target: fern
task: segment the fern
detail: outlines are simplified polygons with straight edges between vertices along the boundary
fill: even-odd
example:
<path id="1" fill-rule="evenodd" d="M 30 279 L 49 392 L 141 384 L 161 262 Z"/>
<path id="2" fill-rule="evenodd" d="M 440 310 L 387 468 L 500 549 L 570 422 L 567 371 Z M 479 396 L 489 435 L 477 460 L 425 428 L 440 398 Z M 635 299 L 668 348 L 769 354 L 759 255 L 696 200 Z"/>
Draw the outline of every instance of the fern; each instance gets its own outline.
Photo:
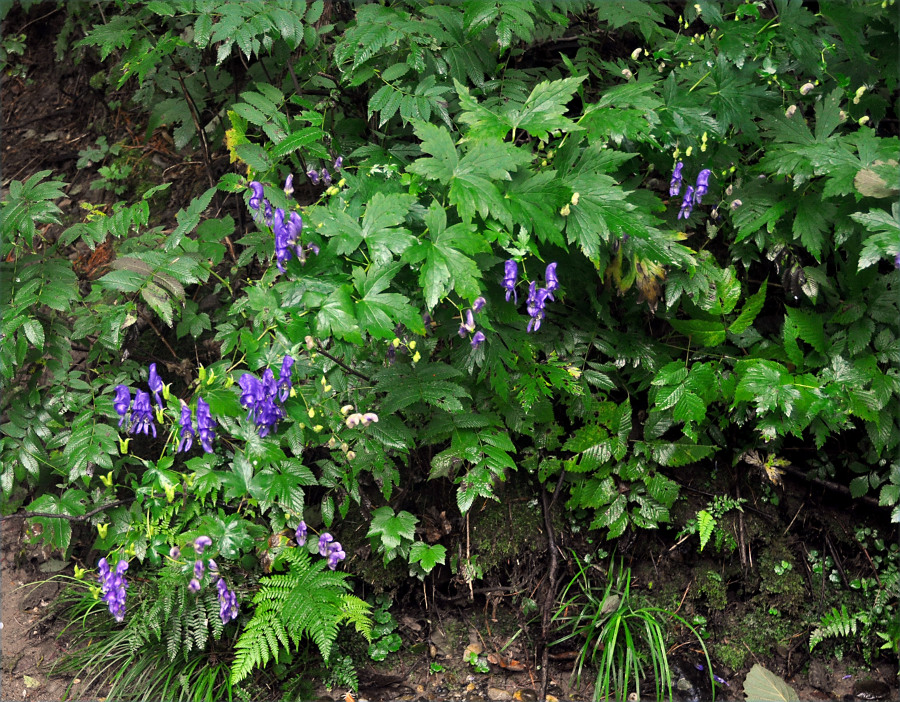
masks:
<path id="1" fill-rule="evenodd" d="M 705 510 L 700 510 L 697 514 L 697 520 L 700 539 L 700 550 L 703 551 L 711 536 L 716 525 L 716 519 L 710 513 Z"/>
<path id="2" fill-rule="evenodd" d="M 131 649 L 135 652 L 145 645 L 157 642 L 163 645 L 170 660 L 180 657 L 187 663 L 191 651 L 203 651 L 208 643 L 211 631 L 214 638 L 218 639 L 223 631 L 215 588 L 210 587 L 195 596 L 188 593 L 183 575 L 179 570 L 166 571 L 160 579 L 155 596 L 144 600 L 138 613 L 130 620 L 135 634 L 130 640 Z"/>
<path id="3" fill-rule="evenodd" d="M 818 644 L 828 638 L 856 636 L 858 625 L 867 623 L 864 613 L 849 614 L 844 604 L 840 611 L 835 607 L 823 616 L 818 626 L 812 633 L 810 637 L 810 651 Z"/>
<path id="4" fill-rule="evenodd" d="M 308 551 L 302 548 L 285 550 L 278 560 L 288 563 L 287 573 L 271 575 L 262 582 L 262 586 L 253 599 L 256 608 L 235 646 L 236 655 L 231 671 L 231 683 L 237 684 L 257 668 L 262 668 L 271 660 L 277 661 L 282 648 L 287 650 L 291 643 L 296 647 L 304 637 L 314 641 L 327 664 L 341 625 L 350 622 L 368 641 L 371 637 L 370 605 L 348 593 L 347 573 L 325 571 L 326 561 L 322 559 L 311 560 Z"/>

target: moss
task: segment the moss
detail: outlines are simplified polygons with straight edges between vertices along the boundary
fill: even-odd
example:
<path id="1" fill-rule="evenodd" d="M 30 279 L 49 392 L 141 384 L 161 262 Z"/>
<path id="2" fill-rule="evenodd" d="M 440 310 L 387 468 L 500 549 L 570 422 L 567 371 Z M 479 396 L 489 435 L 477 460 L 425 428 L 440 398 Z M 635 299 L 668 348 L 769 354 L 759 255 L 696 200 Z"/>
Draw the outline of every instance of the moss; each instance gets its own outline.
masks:
<path id="1" fill-rule="evenodd" d="M 729 642 L 727 643 L 717 643 L 713 644 L 713 657 L 723 665 L 729 668 L 733 671 L 741 670 L 744 666 L 745 660 L 747 655 L 747 651 L 740 642 Z"/>
<path id="2" fill-rule="evenodd" d="M 480 568 L 485 573 L 505 562 L 513 559 L 520 554 L 534 551 L 536 546 L 544 548 L 542 508 L 533 501 L 519 500 L 512 496 L 507 495 L 499 502 L 490 502 L 483 511 L 470 513 L 470 534 L 472 555 L 477 555 Z"/>
<path id="3" fill-rule="evenodd" d="M 721 575 L 712 569 L 705 567 L 700 567 L 695 575 L 697 583 L 697 597 L 704 600 L 709 610 L 716 611 L 724 611 L 727 605 L 727 597 L 725 584 Z"/>
<path id="4" fill-rule="evenodd" d="M 807 599 L 805 582 L 799 572 L 793 555 L 789 552 L 784 543 L 775 541 L 768 549 L 765 549 L 759 557 L 760 593 L 769 596 L 770 604 L 776 607 L 783 613 L 797 613 L 801 610 Z"/>

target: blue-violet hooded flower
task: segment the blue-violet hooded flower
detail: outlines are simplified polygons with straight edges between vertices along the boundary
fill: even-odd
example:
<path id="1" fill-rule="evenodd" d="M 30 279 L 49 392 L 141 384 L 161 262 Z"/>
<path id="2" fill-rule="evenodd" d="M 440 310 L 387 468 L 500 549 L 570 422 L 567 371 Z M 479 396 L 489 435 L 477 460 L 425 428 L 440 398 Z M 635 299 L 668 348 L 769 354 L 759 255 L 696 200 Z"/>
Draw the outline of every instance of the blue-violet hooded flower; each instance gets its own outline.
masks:
<path id="1" fill-rule="evenodd" d="M 681 172 L 684 165 L 680 160 L 676 165 L 673 171 L 669 186 L 669 193 L 671 197 L 677 196 L 680 192 L 683 178 Z"/>
<path id="2" fill-rule="evenodd" d="M 154 438 L 158 437 L 151 409 L 149 393 L 139 390 L 136 392 L 131 419 L 132 423 L 129 433 L 138 432 L 143 432 L 146 436 L 151 431 Z"/>
<path id="3" fill-rule="evenodd" d="M 339 542 L 334 542 L 329 545 L 328 550 L 328 566 L 331 570 L 335 570 L 338 563 L 346 558 L 346 555 Z"/>
<path id="4" fill-rule="evenodd" d="M 296 529 L 295 535 L 298 546 L 303 546 L 306 544 L 308 533 L 308 528 L 305 522 L 301 520 L 299 524 Z"/>
<path id="5" fill-rule="evenodd" d="M 556 274 L 557 262 L 553 262 L 548 264 L 545 271 L 545 287 L 549 294 L 549 299 L 554 300 L 552 293 L 559 288 L 559 282 Z"/>
<path id="6" fill-rule="evenodd" d="M 698 174 L 694 190 L 693 201 L 695 205 L 701 204 L 702 197 L 706 195 L 708 191 L 708 184 L 711 173 L 711 169 L 704 169 Z"/>
<path id="7" fill-rule="evenodd" d="M 109 610 L 117 622 L 124 621 L 125 609 L 126 591 L 128 584 L 124 577 L 124 573 L 128 568 L 128 563 L 124 560 L 119 561 L 114 571 L 111 571 L 106 558 L 101 558 L 98 564 L 99 578 L 101 586 L 102 599 L 108 604 Z"/>
<path id="8" fill-rule="evenodd" d="M 149 366 L 149 375 L 148 384 L 150 389 L 153 394 L 154 400 L 157 406 L 162 410 L 163 406 L 159 393 L 163 391 L 164 385 L 157 371 L 157 364 L 152 362 Z"/>
<path id="9" fill-rule="evenodd" d="M 224 579 L 220 578 L 216 584 L 217 590 L 217 596 L 220 606 L 220 617 L 224 625 L 238 616 L 238 610 L 235 593 L 229 590 Z"/>
<path id="10" fill-rule="evenodd" d="M 203 450 L 207 453 L 213 453 L 212 441 L 215 437 L 214 428 L 216 423 L 211 416 L 209 405 L 202 398 L 198 398 L 197 407 L 197 424 L 199 432 L 199 436 Z"/>
<path id="11" fill-rule="evenodd" d="M 210 546 L 212 543 L 212 539 L 208 536 L 202 535 L 197 537 L 194 541 L 194 548 L 197 554 L 198 555 L 202 555 L 206 547 Z"/>
<path id="12" fill-rule="evenodd" d="M 512 259 L 505 261 L 504 278 L 502 283 L 502 287 L 507 290 L 505 300 L 509 301 L 511 295 L 514 296 L 515 304 L 517 304 L 517 295 L 515 289 L 518 272 L 518 267 L 516 261 Z"/>
<path id="13" fill-rule="evenodd" d="M 319 548 L 318 548 L 320 556 L 326 556 L 328 552 L 328 545 L 334 541 L 333 536 L 326 532 L 320 535 L 319 542 Z"/>
<path id="14" fill-rule="evenodd" d="M 473 336 L 471 340 L 471 344 L 472 348 L 477 348 L 485 341 L 486 337 L 484 333 L 479 330 Z"/>
<path id="15" fill-rule="evenodd" d="M 680 209 L 678 216 L 678 219 L 686 219 L 690 216 L 693 206 L 694 186 L 687 186 Z"/>
<path id="16" fill-rule="evenodd" d="M 249 184 L 252 194 L 249 200 L 249 206 L 254 210 L 259 210 L 260 207 L 264 199 L 264 188 L 261 182 L 253 181 Z"/>
<path id="17" fill-rule="evenodd" d="M 123 385 L 119 385 L 115 387 L 116 395 L 114 402 L 114 406 L 115 410 L 120 417 L 119 426 L 121 427 L 126 420 L 127 414 L 131 406 L 131 396 L 129 388 Z"/>
<path id="18" fill-rule="evenodd" d="M 181 428 L 180 433 L 180 441 L 177 448 L 177 452 L 189 451 L 192 446 L 193 440 L 196 435 L 192 425 L 192 412 L 189 406 L 182 401 L 180 423 Z"/>

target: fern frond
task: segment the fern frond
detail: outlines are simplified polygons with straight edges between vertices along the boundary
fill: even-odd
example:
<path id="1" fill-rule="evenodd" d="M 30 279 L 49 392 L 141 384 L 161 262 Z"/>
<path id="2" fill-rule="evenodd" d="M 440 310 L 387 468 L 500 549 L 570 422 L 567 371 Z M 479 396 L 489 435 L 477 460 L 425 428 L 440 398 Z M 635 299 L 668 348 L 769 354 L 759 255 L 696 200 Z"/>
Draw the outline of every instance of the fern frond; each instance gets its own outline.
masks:
<path id="1" fill-rule="evenodd" d="M 810 637 L 810 651 L 822 641 L 828 638 L 843 637 L 845 638 L 856 634 L 858 624 L 861 620 L 861 614 L 849 614 L 844 604 L 840 611 L 835 608 L 823 615 L 818 627 L 813 631 Z"/>

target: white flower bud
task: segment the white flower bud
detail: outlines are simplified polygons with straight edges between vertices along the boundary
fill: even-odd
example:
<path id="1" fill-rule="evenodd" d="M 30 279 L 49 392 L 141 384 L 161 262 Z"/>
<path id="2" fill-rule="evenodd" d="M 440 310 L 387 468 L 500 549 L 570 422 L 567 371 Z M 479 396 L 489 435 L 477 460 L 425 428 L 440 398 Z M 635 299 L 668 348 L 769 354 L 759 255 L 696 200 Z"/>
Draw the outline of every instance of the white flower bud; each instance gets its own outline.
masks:
<path id="1" fill-rule="evenodd" d="M 641 47 L 637 47 L 631 54 L 631 59 L 636 61 L 639 57 L 643 50 Z"/>
<path id="2" fill-rule="evenodd" d="M 633 74 L 631 70 L 627 68 L 626 68 L 621 71 L 621 75 L 623 75 L 627 80 L 631 80 L 633 78 Z"/>
<path id="3" fill-rule="evenodd" d="M 787 108 L 785 115 L 787 118 L 791 118 L 797 111 L 797 107 L 794 103 Z"/>
<path id="4" fill-rule="evenodd" d="M 812 83 L 808 82 L 802 85 L 800 89 L 800 93 L 805 96 L 809 94 L 815 87 Z"/>

